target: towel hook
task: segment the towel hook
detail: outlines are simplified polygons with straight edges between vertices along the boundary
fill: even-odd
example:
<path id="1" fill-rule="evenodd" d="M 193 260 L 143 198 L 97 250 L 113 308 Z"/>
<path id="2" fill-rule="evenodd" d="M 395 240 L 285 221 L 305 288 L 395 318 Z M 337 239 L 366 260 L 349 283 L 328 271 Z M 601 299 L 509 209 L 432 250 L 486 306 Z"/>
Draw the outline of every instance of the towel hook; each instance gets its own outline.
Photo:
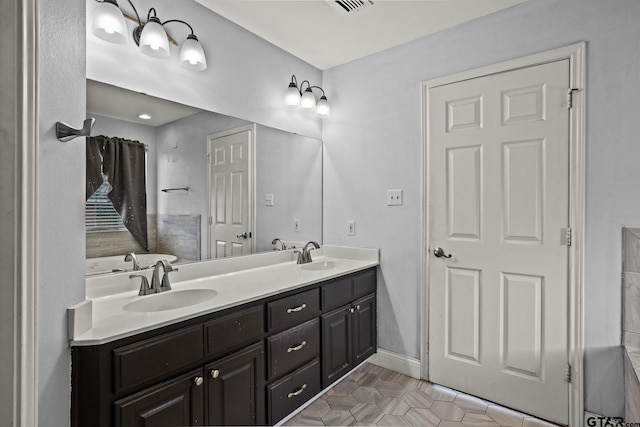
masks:
<path id="1" fill-rule="evenodd" d="M 95 123 L 95 118 L 89 118 L 84 121 L 82 129 L 77 129 L 73 128 L 66 124 L 62 122 L 56 122 L 56 135 L 59 140 L 63 142 L 69 141 L 77 137 L 90 136 L 91 130 Z"/>

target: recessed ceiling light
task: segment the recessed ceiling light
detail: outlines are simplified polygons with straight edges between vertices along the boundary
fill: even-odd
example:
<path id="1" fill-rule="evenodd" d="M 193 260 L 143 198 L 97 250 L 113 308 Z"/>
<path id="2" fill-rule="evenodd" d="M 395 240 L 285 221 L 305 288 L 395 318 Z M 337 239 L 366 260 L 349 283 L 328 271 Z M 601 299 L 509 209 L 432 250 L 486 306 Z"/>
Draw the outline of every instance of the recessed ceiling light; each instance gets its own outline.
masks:
<path id="1" fill-rule="evenodd" d="M 151 118 L 150 114 L 142 113 L 138 115 L 139 118 L 145 120 L 150 120 Z"/>

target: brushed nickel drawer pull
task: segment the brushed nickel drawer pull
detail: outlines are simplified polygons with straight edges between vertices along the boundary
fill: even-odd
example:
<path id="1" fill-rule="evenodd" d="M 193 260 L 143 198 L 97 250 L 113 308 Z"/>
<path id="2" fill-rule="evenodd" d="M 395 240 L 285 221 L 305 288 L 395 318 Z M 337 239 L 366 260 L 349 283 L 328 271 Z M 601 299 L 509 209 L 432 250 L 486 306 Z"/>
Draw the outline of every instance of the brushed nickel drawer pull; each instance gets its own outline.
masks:
<path id="1" fill-rule="evenodd" d="M 299 389 L 294 392 L 290 392 L 288 395 L 288 398 L 292 398 L 292 397 L 300 395 L 306 388 L 307 386 L 307 384 L 303 384 Z"/>
<path id="2" fill-rule="evenodd" d="M 287 313 L 289 314 L 294 312 L 298 312 L 306 308 L 306 304 L 303 303 L 303 304 L 297 307 L 293 308 L 291 308 L 287 309 Z"/>
<path id="3" fill-rule="evenodd" d="M 301 349 L 307 344 L 306 341 L 302 341 L 298 346 L 288 348 L 287 352 L 289 353 L 293 351 L 297 351 Z"/>
<path id="4" fill-rule="evenodd" d="M 211 369 L 210 374 L 213 379 L 219 378 L 218 377 L 220 373 L 219 370 L 215 369 L 213 370 L 212 371 Z"/>

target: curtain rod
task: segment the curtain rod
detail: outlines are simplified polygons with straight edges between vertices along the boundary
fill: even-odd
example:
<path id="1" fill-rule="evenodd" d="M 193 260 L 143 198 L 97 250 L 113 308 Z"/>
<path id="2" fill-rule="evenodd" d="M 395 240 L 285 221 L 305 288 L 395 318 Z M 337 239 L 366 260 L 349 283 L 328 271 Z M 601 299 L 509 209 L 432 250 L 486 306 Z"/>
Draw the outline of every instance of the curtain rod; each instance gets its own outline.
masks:
<path id="1" fill-rule="evenodd" d="M 189 187 L 182 187 L 178 188 L 171 188 L 163 189 L 160 191 L 164 192 L 181 191 L 189 191 Z"/>

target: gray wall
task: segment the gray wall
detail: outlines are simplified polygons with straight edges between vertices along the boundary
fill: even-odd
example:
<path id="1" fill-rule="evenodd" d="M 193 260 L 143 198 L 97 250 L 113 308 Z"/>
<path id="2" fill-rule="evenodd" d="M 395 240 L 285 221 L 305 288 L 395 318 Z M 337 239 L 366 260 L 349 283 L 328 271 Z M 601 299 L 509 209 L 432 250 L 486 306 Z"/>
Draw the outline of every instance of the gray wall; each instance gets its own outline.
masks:
<path id="1" fill-rule="evenodd" d="M 322 142 L 318 140 L 259 125 L 256 131 L 256 252 L 273 250 L 272 240 L 277 237 L 281 240 L 303 242 L 314 240 L 321 243 L 322 239 Z M 274 206 L 265 206 L 265 194 L 274 194 Z M 300 219 L 300 231 L 295 233 L 293 225 L 294 219 Z"/>
<path id="2" fill-rule="evenodd" d="M 78 138 L 64 144 L 56 139 L 54 127 L 57 120 L 79 127 L 86 115 L 85 54 L 85 2 L 81 0 L 51 0 L 38 3 L 39 24 L 39 106 L 38 223 L 37 227 L 38 249 L 38 346 L 37 350 L 38 370 L 38 396 L 40 425 L 63 426 L 69 424 L 70 404 L 70 352 L 67 342 L 67 307 L 83 300 L 85 279 L 82 266 L 85 256 L 84 223 L 85 138 Z"/>
<path id="3" fill-rule="evenodd" d="M 324 150 L 324 243 L 377 247 L 381 248 L 381 273 L 379 281 L 379 344 L 381 348 L 412 357 L 419 357 L 420 246 L 421 172 L 422 141 L 421 81 L 583 41 L 587 41 L 587 135 L 585 324 L 586 366 L 586 409 L 595 413 L 621 417 L 623 401 L 620 325 L 621 226 L 640 223 L 640 198 L 638 194 L 640 146 L 635 125 L 640 114 L 640 24 L 640 2 L 633 0 L 530 0 L 520 5 L 437 34 L 325 71 L 322 87 L 332 95 L 332 118 L 323 124 Z M 385 201 L 386 189 L 404 188 L 404 206 L 387 208 Z M 357 221 L 357 236 L 346 237 L 345 224 L 350 218 Z"/>

